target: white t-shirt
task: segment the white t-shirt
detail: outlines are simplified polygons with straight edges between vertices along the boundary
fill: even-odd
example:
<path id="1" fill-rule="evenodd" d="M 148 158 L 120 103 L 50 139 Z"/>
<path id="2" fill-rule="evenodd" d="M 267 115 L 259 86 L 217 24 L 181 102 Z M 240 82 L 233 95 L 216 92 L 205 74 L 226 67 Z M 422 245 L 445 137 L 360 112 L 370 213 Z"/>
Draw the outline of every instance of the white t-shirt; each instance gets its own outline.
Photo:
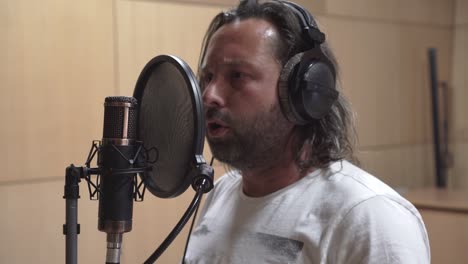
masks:
<path id="1" fill-rule="evenodd" d="M 192 235 L 185 262 L 189 264 L 238 263 L 341 263 L 358 264 L 371 263 L 386 264 L 409 263 L 407 264 L 430 263 L 430 253 L 428 237 L 422 218 L 414 206 L 385 184 L 366 172 L 346 161 L 335 163 L 327 169 L 315 170 L 300 180 L 284 188 L 266 196 L 258 198 L 247 197 L 242 191 L 242 180 L 240 175 L 232 172 L 221 177 L 207 199 L 198 224 Z"/>

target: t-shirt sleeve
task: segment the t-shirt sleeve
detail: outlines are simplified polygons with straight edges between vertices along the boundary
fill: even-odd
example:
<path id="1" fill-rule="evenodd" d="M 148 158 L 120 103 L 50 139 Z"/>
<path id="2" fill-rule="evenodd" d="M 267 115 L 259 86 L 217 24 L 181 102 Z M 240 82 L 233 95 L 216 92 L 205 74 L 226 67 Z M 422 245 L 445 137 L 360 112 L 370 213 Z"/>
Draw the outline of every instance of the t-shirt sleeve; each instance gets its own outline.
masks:
<path id="1" fill-rule="evenodd" d="M 390 264 L 423 264 L 430 263 L 430 252 L 428 239 L 426 230 L 419 214 L 415 208 L 398 200 L 383 196 L 375 196 L 359 203 L 352 207 L 343 217 L 333 229 L 329 249 L 329 263 L 364 264 L 369 263 Z"/>

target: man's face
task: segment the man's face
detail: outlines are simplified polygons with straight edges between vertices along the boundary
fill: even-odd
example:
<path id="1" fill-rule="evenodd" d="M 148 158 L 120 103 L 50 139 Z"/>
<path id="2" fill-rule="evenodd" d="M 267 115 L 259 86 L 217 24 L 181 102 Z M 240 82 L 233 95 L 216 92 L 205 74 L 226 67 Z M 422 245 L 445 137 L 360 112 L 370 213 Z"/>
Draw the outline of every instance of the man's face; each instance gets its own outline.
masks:
<path id="1" fill-rule="evenodd" d="M 213 154 L 217 159 L 241 170 L 266 167 L 271 166 L 285 155 L 285 148 L 292 130 L 293 125 L 285 119 L 278 104 L 277 89 L 277 84 L 281 68 L 280 63 L 275 59 L 273 45 L 278 33 L 268 21 L 257 19 L 247 19 L 242 21 L 237 21 L 223 26 L 214 33 L 208 45 L 206 55 L 202 64 L 202 73 L 203 99 L 207 124 L 207 138 Z"/>

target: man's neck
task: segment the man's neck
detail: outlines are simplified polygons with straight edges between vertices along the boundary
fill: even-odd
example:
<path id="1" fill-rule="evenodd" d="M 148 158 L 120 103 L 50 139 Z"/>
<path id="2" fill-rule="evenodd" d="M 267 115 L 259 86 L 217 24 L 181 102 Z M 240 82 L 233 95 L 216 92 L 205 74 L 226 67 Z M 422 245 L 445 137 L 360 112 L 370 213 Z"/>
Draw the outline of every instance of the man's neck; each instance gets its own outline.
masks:
<path id="1" fill-rule="evenodd" d="M 242 171 L 243 192 L 247 195 L 253 197 L 261 197 L 279 190 L 301 179 L 305 174 L 300 171 L 296 163 L 293 159 L 288 161 L 280 162 L 272 166 L 265 168 L 258 168 Z"/>

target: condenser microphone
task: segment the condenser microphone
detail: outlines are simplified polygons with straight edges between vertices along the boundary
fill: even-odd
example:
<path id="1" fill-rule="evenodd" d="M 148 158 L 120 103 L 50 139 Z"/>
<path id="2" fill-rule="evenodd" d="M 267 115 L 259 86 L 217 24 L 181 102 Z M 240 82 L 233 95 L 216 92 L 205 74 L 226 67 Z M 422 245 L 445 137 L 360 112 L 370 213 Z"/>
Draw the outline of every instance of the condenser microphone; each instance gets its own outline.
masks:
<path id="1" fill-rule="evenodd" d="M 104 105 L 104 118 L 103 137 L 99 148 L 97 164 L 101 173 L 99 185 L 100 189 L 99 198 L 98 225 L 99 230 L 107 233 L 107 246 L 106 263 L 120 263 L 120 255 L 123 233 L 131 231 L 132 227 L 132 223 L 134 192 L 134 188 L 136 177 L 136 173 L 132 173 L 132 169 L 142 167 L 144 162 L 138 157 L 139 147 L 137 140 L 137 124 L 138 116 L 137 100 L 132 97 L 114 96 L 116 97 L 106 97 Z"/>
<path id="2" fill-rule="evenodd" d="M 106 98 L 104 104 L 104 124 L 102 141 L 94 140 L 84 167 L 68 166 L 66 172 L 66 184 L 64 188 L 64 197 L 66 201 L 66 223 L 63 228 L 66 236 L 66 264 L 77 264 L 77 237 L 79 225 L 77 223 L 77 200 L 79 196 L 78 184 L 81 178 L 87 181 L 91 200 L 99 199 L 98 220 L 98 230 L 107 233 L 107 246 L 106 263 L 119 264 L 123 233 L 132 231 L 133 201 L 142 201 L 146 189 L 159 198 L 173 198 L 179 196 L 191 186 L 197 193 L 185 214 L 163 242 L 145 263 L 153 263 L 167 248 L 183 228 L 199 204 L 203 194 L 213 188 L 213 169 L 207 165 L 203 157 L 203 150 L 205 134 L 205 126 L 203 105 L 197 79 L 187 63 L 173 55 L 160 55 L 149 61 L 140 74 L 132 97 L 115 96 Z M 97 168 L 92 168 L 91 164 L 97 153 Z M 91 175 L 97 175 L 95 182 L 92 181 Z"/>

